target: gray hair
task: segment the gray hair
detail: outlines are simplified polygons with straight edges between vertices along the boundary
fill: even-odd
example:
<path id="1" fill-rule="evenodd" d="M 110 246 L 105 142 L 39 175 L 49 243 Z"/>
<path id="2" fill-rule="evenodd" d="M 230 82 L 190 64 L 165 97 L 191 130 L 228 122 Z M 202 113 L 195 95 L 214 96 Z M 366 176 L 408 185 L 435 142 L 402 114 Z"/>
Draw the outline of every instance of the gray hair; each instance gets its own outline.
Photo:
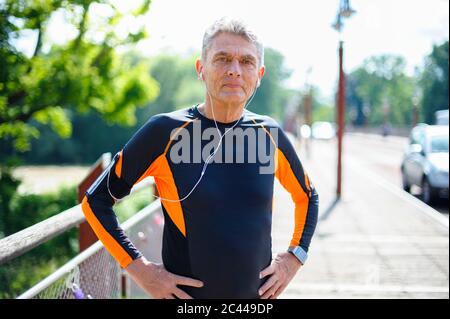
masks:
<path id="1" fill-rule="evenodd" d="M 236 19 L 232 19 L 225 17 L 223 17 L 212 24 L 205 32 L 204 37 L 203 35 L 202 53 L 201 57 L 203 61 L 206 61 L 207 50 L 210 48 L 212 41 L 218 34 L 223 33 L 227 33 L 234 34 L 240 36 L 244 38 L 255 45 L 257 49 L 257 53 L 259 61 L 259 66 L 264 65 L 264 48 L 262 43 L 253 31 L 251 31 L 248 27 L 243 21 Z"/>

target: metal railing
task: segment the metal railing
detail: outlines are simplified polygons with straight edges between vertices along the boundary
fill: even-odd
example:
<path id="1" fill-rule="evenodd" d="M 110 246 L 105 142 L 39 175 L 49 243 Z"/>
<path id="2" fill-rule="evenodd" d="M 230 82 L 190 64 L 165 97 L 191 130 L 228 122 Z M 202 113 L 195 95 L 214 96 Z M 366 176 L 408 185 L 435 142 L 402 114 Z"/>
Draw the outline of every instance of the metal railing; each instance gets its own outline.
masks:
<path id="1" fill-rule="evenodd" d="M 69 230 L 85 222 L 85 219 L 81 209 L 81 205 L 77 205 L 69 209 L 32 226 L 20 231 L 0 240 L 0 265 L 20 256 L 32 249 Z M 81 184 L 88 180 L 94 181 L 110 163 L 111 157 L 111 153 L 105 153 L 95 162 L 87 176 Z"/>
<path id="2" fill-rule="evenodd" d="M 77 205 L 65 211 L 21 231 L 0 240 L 0 265 L 18 257 L 64 232 L 78 226 L 80 230 L 80 236 L 79 240 L 81 253 L 49 276 L 22 294 L 17 298 L 53 298 L 64 299 L 99 298 L 148 297 L 136 285 L 129 280 L 118 264 L 97 239 L 92 237 L 92 231 L 86 221 L 81 209 L 81 205 Z M 163 216 L 159 200 L 153 202 L 126 221 L 122 226 L 138 249 L 150 260 L 161 263 L 161 251 Z M 103 171 L 109 164 L 112 155 L 108 153 L 102 155 L 92 168 L 88 175 L 79 186 L 79 201 L 83 198 L 84 191 Z M 147 179 L 133 187 L 132 194 L 152 186 L 154 182 Z M 153 192 L 157 194 L 156 187 Z"/>
<path id="3" fill-rule="evenodd" d="M 18 297 L 20 299 L 39 298 L 52 299 L 77 299 L 92 298 L 96 299 L 113 298 L 143 298 L 148 296 L 125 276 L 120 266 L 105 249 L 101 242 L 97 242 L 85 250 L 49 276 Z M 122 226 L 138 249 L 150 260 L 161 263 L 161 245 L 163 218 L 159 200 L 153 202 L 125 222 Z"/>
<path id="4" fill-rule="evenodd" d="M 62 233 L 71 229 L 84 221 L 84 216 L 81 210 L 81 205 L 77 205 L 63 212 L 49 218 L 43 221 L 11 235 L 0 240 L 0 265 L 20 256 L 32 249 L 44 243 Z"/>

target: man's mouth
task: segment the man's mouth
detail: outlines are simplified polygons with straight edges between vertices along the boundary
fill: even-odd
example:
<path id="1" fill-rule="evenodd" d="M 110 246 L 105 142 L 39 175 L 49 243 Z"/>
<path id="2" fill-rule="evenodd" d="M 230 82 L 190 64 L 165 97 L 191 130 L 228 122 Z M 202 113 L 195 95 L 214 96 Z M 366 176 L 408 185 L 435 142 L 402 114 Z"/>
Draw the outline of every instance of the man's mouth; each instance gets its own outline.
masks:
<path id="1" fill-rule="evenodd" d="M 233 88 L 240 88 L 241 86 L 242 85 L 234 84 L 225 84 L 226 87 Z"/>

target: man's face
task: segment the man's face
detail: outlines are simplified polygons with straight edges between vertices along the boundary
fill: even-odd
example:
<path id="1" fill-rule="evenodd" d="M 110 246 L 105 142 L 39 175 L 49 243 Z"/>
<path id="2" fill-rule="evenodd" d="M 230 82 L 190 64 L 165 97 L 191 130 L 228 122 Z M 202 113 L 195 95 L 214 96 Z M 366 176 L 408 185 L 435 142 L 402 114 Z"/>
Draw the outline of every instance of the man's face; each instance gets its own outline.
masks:
<path id="1" fill-rule="evenodd" d="M 201 62 L 197 62 L 197 70 L 201 71 L 208 90 L 212 97 L 225 103 L 232 103 L 241 104 L 246 102 L 250 97 L 255 89 L 258 79 L 264 75 L 264 67 L 258 67 L 259 64 L 256 46 L 244 38 L 240 36 L 228 33 L 221 33 L 213 39 L 211 45 L 206 54 L 206 61 Z"/>

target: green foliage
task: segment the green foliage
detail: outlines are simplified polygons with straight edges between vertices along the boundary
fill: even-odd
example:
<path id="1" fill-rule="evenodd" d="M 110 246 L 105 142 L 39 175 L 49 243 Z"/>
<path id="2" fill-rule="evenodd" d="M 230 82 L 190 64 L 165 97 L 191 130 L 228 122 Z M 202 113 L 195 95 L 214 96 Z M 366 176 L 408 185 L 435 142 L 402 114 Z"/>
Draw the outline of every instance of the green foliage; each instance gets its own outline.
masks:
<path id="1" fill-rule="evenodd" d="M 335 110 L 334 105 L 330 105 L 326 103 L 324 98 L 320 94 L 318 87 L 312 87 L 311 91 L 312 97 L 312 122 L 320 121 L 335 122 Z"/>
<path id="2" fill-rule="evenodd" d="M 149 104 L 145 111 L 139 113 L 146 119 L 156 114 L 170 112 L 179 109 L 184 108 L 197 103 L 204 99 L 204 90 L 201 82 L 197 80 L 195 69 L 195 61 L 199 54 L 194 54 L 185 58 L 175 55 L 163 55 L 165 54 L 151 58 L 150 66 L 150 73 L 160 85 L 160 93 L 155 101 Z"/>
<path id="3" fill-rule="evenodd" d="M 58 269 L 64 262 L 68 261 L 68 258 L 60 257 L 57 259 L 32 258 L 25 255 L 5 264 L 0 266 L 0 299 L 10 298 L 9 299 L 15 298 L 47 276 Z"/>
<path id="4" fill-rule="evenodd" d="M 335 122 L 335 113 L 334 108 L 326 106 L 324 106 L 315 110 L 313 114 L 313 122 L 322 121 L 331 122 Z"/>
<path id="5" fill-rule="evenodd" d="M 421 105 L 422 114 L 426 123 L 433 124 L 435 120 L 435 112 L 438 110 L 449 109 L 449 42 L 447 41 L 440 45 L 435 45 L 430 55 L 425 58 L 425 66 L 419 82 L 423 93 Z"/>
<path id="6" fill-rule="evenodd" d="M 129 56 L 130 64 L 135 65 L 140 63 L 148 66 L 147 70 L 158 82 L 160 94 L 154 102 L 149 103 L 144 107 L 136 110 L 136 122 L 133 126 L 127 127 L 107 122 L 98 114 L 92 113 L 82 114 L 72 113 L 71 118 L 73 133 L 70 139 L 62 140 L 46 127 L 39 123 L 32 124 L 40 130 L 41 139 L 32 142 L 32 151 L 24 154 L 26 162 L 35 164 L 66 163 L 89 164 L 93 162 L 104 152 L 118 152 L 138 129 L 154 114 L 171 111 L 198 103 L 204 99 L 204 90 L 202 84 L 196 79 L 195 62 L 196 56 L 186 57 L 162 55 L 149 59 L 133 53 Z"/>
<path id="7" fill-rule="evenodd" d="M 4 225 L 2 232 L 7 236 L 37 223 L 76 205 L 77 205 L 77 196 L 75 187 L 70 188 L 64 188 L 57 192 L 40 195 L 33 194 L 23 195 L 15 194 L 9 202 L 9 206 L 6 210 L 2 212 L 2 218 Z"/>
<path id="8" fill-rule="evenodd" d="M 12 173 L 12 169 L 13 163 L 7 163 L 0 167 L 0 238 L 3 238 L 9 225 L 6 222 L 5 215 L 10 212 L 10 204 L 11 200 L 16 194 L 17 189 L 20 184 L 20 180 L 15 178 Z"/>
<path id="9" fill-rule="evenodd" d="M 120 222 L 124 222 L 135 214 L 142 209 L 149 205 L 154 199 L 153 194 L 151 187 L 141 190 L 138 192 L 131 194 L 123 201 L 114 206 L 114 210 Z"/>
<path id="10" fill-rule="evenodd" d="M 197 79 L 197 74 L 195 70 L 195 63 L 196 59 L 200 56 L 200 52 L 191 56 L 181 60 L 179 66 L 180 67 L 181 81 L 178 89 L 175 96 L 175 104 L 177 107 L 177 109 L 191 105 L 197 104 L 204 100 L 205 96 L 205 88 L 203 83 Z"/>
<path id="11" fill-rule="evenodd" d="M 65 138 L 69 137 L 72 133 L 72 127 L 71 123 L 63 109 L 60 107 L 56 107 L 45 111 L 40 111 L 36 112 L 35 117 L 36 121 L 43 124 L 50 124 L 55 132 L 60 136 Z"/>
<path id="12" fill-rule="evenodd" d="M 133 11 L 128 13 L 118 11 L 111 0 L 42 0 L 38 1 L 24 0 L 6 0 L 0 2 L 0 149 L 2 153 L 0 159 L 0 237 L 8 235 L 43 220 L 76 204 L 74 190 L 66 190 L 56 194 L 18 196 L 16 192 L 19 182 L 12 177 L 11 155 L 28 151 L 33 144 L 34 151 L 41 152 L 51 150 L 55 152 L 55 161 L 60 161 L 65 156 L 73 159 L 84 150 L 83 141 L 64 144 L 75 130 L 82 135 L 83 127 L 75 126 L 74 120 L 80 116 L 91 117 L 85 126 L 91 128 L 87 141 L 97 134 L 97 122 L 132 126 L 137 123 L 136 112 L 138 108 L 156 99 L 159 89 L 157 82 L 150 76 L 148 64 L 130 59 L 125 50 L 145 37 L 147 31 L 138 23 L 149 8 L 150 0 L 133 2 Z M 13 297 L 53 271 L 76 252 L 76 228 L 58 237 L 0 268 L 0 297 Z M 72 25 L 77 32 L 76 36 L 61 44 L 49 43 L 46 32 L 55 13 L 64 14 L 66 25 Z M 27 34 L 34 34 L 37 39 L 33 52 L 26 54 L 16 49 L 14 44 Z M 115 31 L 124 19 L 135 21 L 132 31 L 121 33 Z M 97 149 L 91 152 L 95 157 L 88 162 L 93 162 L 99 155 Z M 98 17 L 99 7 L 104 14 Z M 120 55 L 114 48 L 122 48 Z M 54 133 L 50 134 L 49 127 Z M 37 143 L 39 137 L 43 138 Z"/>
<path id="13" fill-rule="evenodd" d="M 76 227 L 33 249 L 24 255 L 0 266 L 0 298 L 14 298 L 56 270 L 78 253 L 78 233 Z M 0 233 L 7 236 L 48 218 L 76 205 L 77 198 L 76 189 L 72 188 L 64 188 L 56 192 L 40 195 L 30 195 L 20 196 L 14 193 L 7 207 L 1 203 Z M 113 208 L 122 223 L 150 203 L 153 197 L 150 188 L 131 195 L 123 202 Z M 11 187 L 10 192 L 14 191 L 16 187 Z M 3 189 L 0 194 L 6 194 Z M 0 183 L 3 187 L 7 183 Z"/>
<path id="14" fill-rule="evenodd" d="M 253 100 L 248 108 L 255 113 L 268 115 L 273 117 L 278 120 L 282 119 L 284 116 L 284 111 L 290 97 L 289 91 L 283 85 L 283 81 L 289 78 L 291 74 L 291 71 L 287 69 L 284 64 L 284 56 L 279 52 L 270 48 L 265 48 L 265 61 L 266 71 L 259 88 Z"/>
<path id="15" fill-rule="evenodd" d="M 358 68 L 348 75 L 346 91 L 347 99 L 347 110 L 355 109 L 359 112 L 363 112 L 363 106 L 367 107 L 368 114 L 363 114 L 369 118 L 364 120 L 366 123 L 377 125 L 387 121 L 394 125 L 405 126 L 411 124 L 412 114 L 412 96 L 414 88 L 414 80 L 405 74 L 405 60 L 399 56 L 383 55 L 369 58 Z"/>
<path id="16" fill-rule="evenodd" d="M 41 280 L 46 276 L 53 272 L 60 266 L 76 255 L 78 248 L 77 233 L 77 229 L 74 228 L 33 249 L 24 255 L 0 266 L 0 298 L 13 298 Z M 27 195 L 21 196 L 15 193 L 15 188 L 10 189 L 11 198 L 1 205 L 1 217 L 0 232 L 4 237 L 12 234 L 48 218 L 76 205 L 77 198 L 75 186 L 71 188 L 65 188 L 57 192 L 41 195 Z M 2 190 L 0 193 L 3 197 L 7 193 Z M 2 182 L 0 185 L 3 186 L 7 184 Z"/>
<path id="17" fill-rule="evenodd" d="M 115 30 L 124 18 L 139 18 L 149 10 L 150 1 L 144 1 L 130 13 L 120 13 L 110 1 L 63 1 L 53 0 L 31 1 L 16 1 L 9 0 L 0 3 L 0 63 L 1 67 L 0 76 L 0 138 L 10 137 L 16 149 L 23 152 L 30 148 L 30 139 L 39 137 L 39 131 L 29 122 L 33 120 L 50 126 L 61 137 L 69 137 L 72 131 L 71 116 L 78 112 L 85 113 L 91 111 L 102 115 L 108 123 L 119 123 L 123 125 L 132 125 L 136 123 L 135 110 L 146 103 L 155 99 L 158 94 L 158 86 L 155 80 L 147 73 L 148 67 L 144 62 L 133 65 L 126 56 L 117 54 L 114 48 L 133 44 L 145 37 L 145 29 L 138 28 L 125 34 L 118 34 Z M 63 44 L 57 45 L 46 42 L 46 32 L 49 22 L 56 11 L 64 13 L 68 24 L 72 24 L 78 31 L 77 36 Z M 17 50 L 12 44 L 16 38 L 20 38 L 24 31 L 33 32 L 37 35 L 37 42 L 32 56 L 27 56 Z M 106 18 L 94 16 L 99 6 L 108 13 Z M 97 20 L 101 21 L 100 28 Z"/>

